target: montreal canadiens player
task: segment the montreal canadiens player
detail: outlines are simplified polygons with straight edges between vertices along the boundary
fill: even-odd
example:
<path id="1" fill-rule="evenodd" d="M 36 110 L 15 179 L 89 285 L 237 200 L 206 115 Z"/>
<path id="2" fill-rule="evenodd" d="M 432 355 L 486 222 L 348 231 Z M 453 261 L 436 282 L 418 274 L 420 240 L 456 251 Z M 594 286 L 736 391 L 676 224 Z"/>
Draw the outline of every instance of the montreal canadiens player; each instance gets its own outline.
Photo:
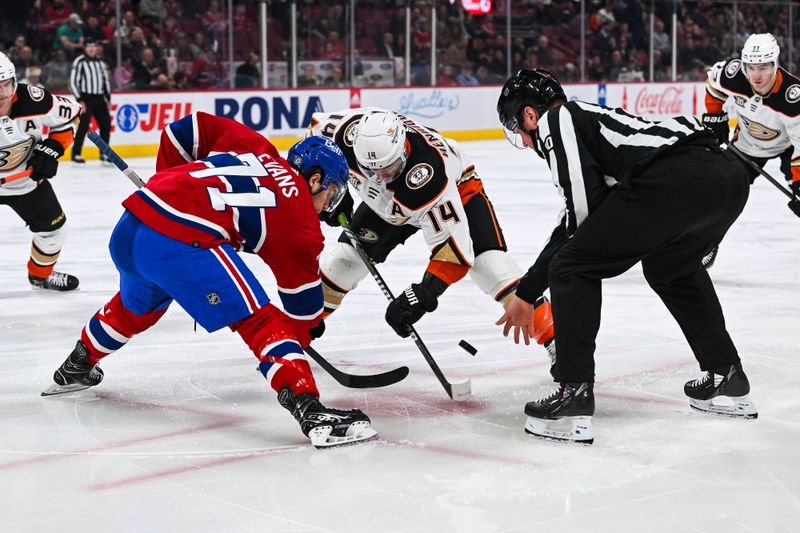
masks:
<path id="1" fill-rule="evenodd" d="M 8 205 L 22 218 L 33 234 L 30 258 L 27 263 L 28 279 L 33 288 L 66 291 L 77 289 L 79 285 L 78 277 L 53 270 L 67 236 L 66 217 L 49 181 L 57 172 L 58 160 L 72 143 L 80 114 L 80 106 L 70 98 L 53 95 L 45 89 L 16 82 L 16 66 L 0 51 L 0 178 L 8 178 L 27 169 L 32 170 L 29 177 L 0 185 L 0 205 Z M 48 134 L 44 133 L 45 128 L 49 128 Z"/>
<path id="2" fill-rule="evenodd" d="M 359 410 L 337 410 L 323 406 L 309 365 L 301 349 L 322 333 L 323 294 L 317 261 L 324 244 L 317 213 L 335 208 L 346 191 L 348 168 L 343 154 L 330 140 L 311 136 L 292 146 L 285 161 L 268 140 L 240 123 L 199 112 L 169 125 L 162 134 L 155 174 L 141 189 L 122 202 L 125 210 L 110 239 L 111 256 L 120 274 L 120 291 L 90 319 L 72 353 L 54 374 L 55 383 L 43 395 L 79 390 L 99 384 L 104 376 L 98 362 L 156 323 L 174 300 L 210 333 L 227 326 L 239 334 L 260 361 L 259 369 L 278 395 L 278 401 L 291 412 L 316 447 L 327 447 L 375 438 L 369 418 Z M 236 251 L 256 254 L 269 266 L 275 276 L 284 311 L 277 309 Z"/>
<path id="3" fill-rule="evenodd" d="M 713 130 L 722 141 L 729 142 L 728 114 L 723 107 L 728 100 L 738 122 L 733 138 L 733 145 L 761 167 L 771 158 L 780 158 L 782 172 L 794 195 L 792 202 L 800 202 L 800 80 L 778 65 L 780 49 L 774 35 L 766 34 L 752 34 L 744 44 L 740 59 L 718 62 L 709 70 L 705 102 L 706 112 L 703 116 L 704 125 Z M 716 255 L 716 248 L 703 260 L 707 267 L 711 265 Z M 750 167 L 751 179 L 755 179 L 756 175 Z"/>
<path id="4" fill-rule="evenodd" d="M 379 108 L 369 107 L 313 114 L 310 133 L 333 139 L 347 158 L 350 170 L 350 183 L 363 201 L 352 215 L 350 225 L 368 256 L 376 263 L 382 263 L 394 248 L 420 230 L 431 252 L 427 266 L 420 282 L 412 284 L 387 307 L 385 319 L 402 338 L 410 334 L 410 326 L 438 307 L 438 299 L 450 285 L 460 280 L 468 273 L 481 290 L 505 306 L 512 298 L 522 271 L 509 255 L 499 222 L 474 165 L 465 156 L 456 142 L 399 114 Z M 335 311 L 347 293 L 355 288 L 369 272 L 346 237 L 342 235 L 336 248 L 324 257 L 322 266 L 326 313 Z M 543 298 L 538 303 L 535 316 L 535 339 L 546 347 L 553 362 L 555 349 L 550 302 Z M 338 211 L 345 211 L 349 218 L 352 200 L 342 203 Z M 335 217 L 323 217 L 330 225 L 339 225 Z"/>

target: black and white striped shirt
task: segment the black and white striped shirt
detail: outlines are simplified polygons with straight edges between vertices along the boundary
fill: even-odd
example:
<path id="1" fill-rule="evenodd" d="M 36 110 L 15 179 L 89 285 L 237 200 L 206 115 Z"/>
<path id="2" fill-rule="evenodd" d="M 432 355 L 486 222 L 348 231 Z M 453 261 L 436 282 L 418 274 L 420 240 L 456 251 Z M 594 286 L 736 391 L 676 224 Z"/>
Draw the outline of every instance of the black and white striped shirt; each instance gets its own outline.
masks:
<path id="1" fill-rule="evenodd" d="M 602 203 L 617 184 L 632 175 L 638 174 L 654 159 L 690 139 L 703 136 L 713 137 L 712 133 L 703 127 L 695 117 L 681 116 L 658 122 L 653 122 L 617 109 L 573 100 L 542 115 L 538 123 L 539 149 L 546 157 L 554 183 L 565 202 L 558 225 L 534 264 L 520 283 L 517 294 L 531 303 L 548 287 L 547 270 L 551 259 L 562 245 L 574 234 L 577 229 Z"/>
<path id="2" fill-rule="evenodd" d="M 110 99 L 110 82 L 106 65 L 100 58 L 90 58 L 86 55 L 82 55 L 77 58 L 73 62 L 70 74 L 69 89 L 76 99 L 80 100 L 87 95 L 102 95 L 108 103 Z"/>

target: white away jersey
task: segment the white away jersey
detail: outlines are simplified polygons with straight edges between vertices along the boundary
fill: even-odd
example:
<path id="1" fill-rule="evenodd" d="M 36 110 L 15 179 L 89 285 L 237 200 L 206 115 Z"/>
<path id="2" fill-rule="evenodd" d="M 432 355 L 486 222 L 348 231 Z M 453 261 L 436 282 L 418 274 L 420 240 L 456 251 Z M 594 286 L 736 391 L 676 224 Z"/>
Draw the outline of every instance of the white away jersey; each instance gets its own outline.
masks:
<path id="1" fill-rule="evenodd" d="M 444 138 L 438 133 L 399 114 L 407 128 L 408 161 L 401 175 L 389 184 L 368 179 L 360 171 L 353 148 L 354 133 L 363 114 L 381 110 L 377 108 L 357 108 L 331 113 L 314 113 L 309 129 L 311 134 L 331 138 L 342 150 L 347 160 L 350 171 L 350 184 L 369 207 L 384 220 L 395 225 L 409 224 L 421 229 L 427 244 L 432 250 L 432 259 L 472 266 L 474 255 L 467 219 L 458 189 L 458 179 L 468 179 L 475 172 L 468 172 L 472 167 L 463 157 L 457 143 Z"/>
<path id="2" fill-rule="evenodd" d="M 706 108 L 709 113 L 721 113 L 724 104 L 729 97 L 739 122 L 738 137 L 735 141 L 735 146 L 749 156 L 767 158 L 776 157 L 793 145 L 792 166 L 800 166 L 800 80 L 779 67 L 775 86 L 769 95 L 763 97 L 755 93 L 744 74 L 742 63 L 738 58 L 727 62 L 718 62 L 708 71 Z"/>
<path id="3" fill-rule="evenodd" d="M 71 98 L 53 95 L 44 89 L 20 83 L 16 91 L 9 116 L 0 117 L 0 178 L 25 170 L 34 145 L 45 137 L 45 128 L 49 129 L 46 136 L 57 140 L 66 148 L 72 143 L 80 112 L 80 106 Z M 36 189 L 36 181 L 27 178 L 0 186 L 0 195 L 21 195 Z"/>

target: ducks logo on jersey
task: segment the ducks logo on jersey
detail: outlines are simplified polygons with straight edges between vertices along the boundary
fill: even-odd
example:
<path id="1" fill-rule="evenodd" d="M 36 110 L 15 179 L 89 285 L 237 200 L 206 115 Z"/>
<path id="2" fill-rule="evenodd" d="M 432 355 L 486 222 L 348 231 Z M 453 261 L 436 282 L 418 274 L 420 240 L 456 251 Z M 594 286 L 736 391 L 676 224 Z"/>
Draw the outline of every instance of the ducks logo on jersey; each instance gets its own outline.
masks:
<path id="1" fill-rule="evenodd" d="M 745 117 L 741 116 L 740 119 L 748 134 L 754 138 L 763 141 L 768 141 L 774 139 L 780 135 L 780 132 L 769 128 L 759 123 L 749 120 Z"/>
<path id="2" fill-rule="evenodd" d="M 28 137 L 28 138 L 10 146 L 2 148 L 0 148 L 0 171 L 13 169 L 21 165 L 26 159 L 33 145 L 33 137 Z"/>

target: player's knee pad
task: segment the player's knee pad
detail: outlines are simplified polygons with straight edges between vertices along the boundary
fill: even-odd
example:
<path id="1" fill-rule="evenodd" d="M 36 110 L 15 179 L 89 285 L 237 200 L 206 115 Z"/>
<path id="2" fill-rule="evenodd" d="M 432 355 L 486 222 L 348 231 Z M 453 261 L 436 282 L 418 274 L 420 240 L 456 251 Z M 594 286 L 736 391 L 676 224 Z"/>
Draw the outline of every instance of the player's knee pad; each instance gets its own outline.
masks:
<path id="1" fill-rule="evenodd" d="M 510 299 L 517 284 L 523 273 L 520 268 L 507 253 L 499 250 L 489 250 L 476 257 L 474 264 L 470 272 L 471 278 L 482 291 L 505 305 L 506 301 Z"/>
<path id="2" fill-rule="evenodd" d="M 33 236 L 33 245 L 40 253 L 48 255 L 58 255 L 66 240 L 68 232 L 67 225 L 65 224 L 60 227 L 52 231 L 42 232 L 35 232 Z"/>
<path id="3" fill-rule="evenodd" d="M 353 290 L 368 273 L 367 267 L 354 248 L 349 244 L 339 243 L 330 254 L 326 254 L 322 262 L 321 267 L 325 312 L 329 314 L 338 308 L 347 292 Z"/>

